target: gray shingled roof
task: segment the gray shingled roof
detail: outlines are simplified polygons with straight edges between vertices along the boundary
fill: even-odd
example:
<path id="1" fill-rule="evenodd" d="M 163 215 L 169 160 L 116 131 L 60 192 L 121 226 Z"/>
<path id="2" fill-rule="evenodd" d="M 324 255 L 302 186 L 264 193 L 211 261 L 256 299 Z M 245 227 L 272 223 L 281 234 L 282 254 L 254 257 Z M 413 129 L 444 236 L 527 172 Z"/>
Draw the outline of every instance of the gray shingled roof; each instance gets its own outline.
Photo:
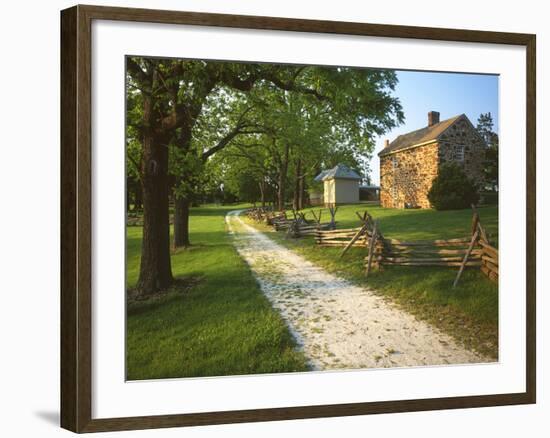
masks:
<path id="1" fill-rule="evenodd" d="M 331 179 L 335 178 L 336 179 L 344 179 L 359 180 L 361 179 L 360 175 L 356 172 L 348 167 L 342 164 L 337 164 L 334 168 L 327 170 L 323 171 L 315 177 L 314 181 L 322 181 Z"/>
<path id="2" fill-rule="evenodd" d="M 436 124 L 419 129 L 399 136 L 378 154 L 379 156 L 383 156 L 395 151 L 403 149 L 420 144 L 435 140 L 448 128 L 455 122 L 461 118 L 467 116 L 461 114 Z"/>
<path id="3" fill-rule="evenodd" d="M 324 170 L 315 177 L 314 180 L 315 181 L 319 182 L 323 180 L 323 177 L 327 174 L 328 170 Z"/>

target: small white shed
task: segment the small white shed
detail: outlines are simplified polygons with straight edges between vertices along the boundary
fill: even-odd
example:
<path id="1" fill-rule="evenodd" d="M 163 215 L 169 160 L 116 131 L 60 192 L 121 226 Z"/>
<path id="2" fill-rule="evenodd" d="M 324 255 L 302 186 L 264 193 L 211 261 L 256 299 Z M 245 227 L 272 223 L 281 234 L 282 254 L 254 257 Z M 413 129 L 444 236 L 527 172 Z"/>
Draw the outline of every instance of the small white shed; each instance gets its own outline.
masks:
<path id="1" fill-rule="evenodd" d="M 342 164 L 339 164 L 333 168 L 322 172 L 315 177 L 315 181 L 322 181 L 324 188 L 323 199 L 325 205 L 334 204 L 359 203 L 359 184 L 361 177 L 353 170 Z"/>

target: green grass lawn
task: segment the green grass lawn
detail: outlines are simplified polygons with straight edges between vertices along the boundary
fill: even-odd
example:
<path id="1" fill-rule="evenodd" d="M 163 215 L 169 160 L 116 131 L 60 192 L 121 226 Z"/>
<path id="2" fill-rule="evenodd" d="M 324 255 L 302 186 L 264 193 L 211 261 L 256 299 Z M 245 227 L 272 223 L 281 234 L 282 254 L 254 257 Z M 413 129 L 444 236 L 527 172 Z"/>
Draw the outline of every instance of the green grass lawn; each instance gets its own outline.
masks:
<path id="1" fill-rule="evenodd" d="M 210 376 L 303 371 L 308 369 L 305 356 L 295 349 L 295 342 L 280 316 L 265 298 L 246 264 L 237 253 L 225 228 L 224 215 L 237 206 L 209 206 L 192 209 L 190 221 L 191 248 L 179 250 L 171 256 L 173 273 L 179 280 L 170 291 L 145 301 L 127 301 L 127 378 L 131 380 L 182 377 Z M 127 227 L 127 286 L 132 289 L 138 278 L 142 227 Z"/>
<path id="2" fill-rule="evenodd" d="M 376 219 L 380 220 L 380 230 L 385 237 L 407 240 L 442 239 L 470 236 L 471 232 L 472 210 L 468 209 L 461 210 L 439 211 L 431 209 L 399 209 L 383 208 L 378 205 L 368 204 L 351 204 L 339 206 L 336 214 L 337 228 L 351 228 L 360 226 L 359 218 L 355 215 L 356 210 L 362 212 L 366 210 Z M 481 222 L 488 234 L 492 235 L 492 240 L 496 240 L 498 236 L 498 207 L 494 206 L 478 208 Z M 306 213 L 306 218 L 312 219 L 313 217 L 309 211 L 314 210 L 317 214 L 319 207 L 302 210 Z M 330 221 L 330 213 L 326 209 L 322 215 L 322 222 Z"/>
<path id="3" fill-rule="evenodd" d="M 367 285 L 377 293 L 391 300 L 420 319 L 426 320 L 442 330 L 452 335 L 466 346 L 494 358 L 498 357 L 498 287 L 477 269 L 466 269 L 456 289 L 451 287 L 457 272 L 456 268 L 388 266 L 379 271 L 371 273 L 366 284 L 364 276 L 364 261 L 367 251 L 361 248 L 351 248 L 343 258 L 339 258 L 342 248 L 319 248 L 312 238 L 286 239 L 283 233 L 276 233 L 262 224 L 253 225 L 269 232 L 271 237 L 315 263 L 360 285 Z M 359 227 L 360 223 L 354 212 L 367 210 L 379 223 L 380 229 L 385 237 L 407 240 L 436 239 L 470 236 L 472 213 L 471 209 L 452 211 L 385 209 L 374 205 L 356 204 L 339 207 L 336 218 L 338 228 Z M 481 221 L 494 244 L 498 243 L 498 207 L 492 206 L 478 209 Z M 321 220 L 327 221 L 331 218 L 326 209 Z"/>

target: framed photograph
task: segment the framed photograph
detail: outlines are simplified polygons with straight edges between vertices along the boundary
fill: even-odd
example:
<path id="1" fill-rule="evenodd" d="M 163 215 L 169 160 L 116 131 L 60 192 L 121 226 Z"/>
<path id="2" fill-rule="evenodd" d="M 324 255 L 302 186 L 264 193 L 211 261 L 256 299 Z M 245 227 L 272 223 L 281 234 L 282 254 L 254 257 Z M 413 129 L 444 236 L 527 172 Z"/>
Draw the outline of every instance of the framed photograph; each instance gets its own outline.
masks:
<path id="1" fill-rule="evenodd" d="M 61 12 L 61 426 L 77 433 L 536 403 L 535 326 L 535 35 L 467 30 L 88 6 L 76 6 Z"/>

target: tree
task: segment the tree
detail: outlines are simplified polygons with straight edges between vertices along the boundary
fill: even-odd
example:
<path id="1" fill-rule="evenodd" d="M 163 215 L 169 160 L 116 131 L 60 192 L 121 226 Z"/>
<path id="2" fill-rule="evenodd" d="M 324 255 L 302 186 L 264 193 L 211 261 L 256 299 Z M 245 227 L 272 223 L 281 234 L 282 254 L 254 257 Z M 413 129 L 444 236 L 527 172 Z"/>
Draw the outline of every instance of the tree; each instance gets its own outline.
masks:
<path id="1" fill-rule="evenodd" d="M 265 130 L 268 140 L 264 142 L 271 156 L 272 165 L 276 170 L 277 208 L 283 209 L 290 193 L 294 208 L 301 209 L 304 205 L 306 176 L 313 176 L 320 167 L 345 161 L 356 167 L 360 158 L 371 156 L 373 148 L 373 137 L 403 121 L 399 102 L 388 93 L 395 85 L 397 79 L 394 73 L 329 67 L 309 67 L 300 73 L 304 83 L 316 83 L 323 94 L 323 98 L 312 99 L 310 95 L 298 93 L 290 93 L 267 84 L 256 88 L 249 98 L 257 101 L 256 117 Z M 380 108 L 385 108 L 385 112 L 380 112 Z"/>
<path id="2" fill-rule="evenodd" d="M 255 203 L 261 201 L 262 197 L 261 191 L 258 182 L 261 177 L 254 167 L 244 160 L 233 160 L 230 166 L 223 166 L 223 169 L 209 170 L 216 172 L 219 180 L 224 180 L 220 183 L 226 196 L 233 196 L 240 201 Z M 226 164 L 215 159 L 216 163 L 209 163 L 209 167 Z M 221 158 L 225 154 L 220 154 Z"/>
<path id="3" fill-rule="evenodd" d="M 249 91 L 259 79 L 275 81 L 281 87 L 307 93 L 317 94 L 315 90 L 303 88 L 276 69 L 266 65 L 156 59 L 127 57 L 127 81 L 128 95 L 139 95 L 140 108 L 129 112 L 132 125 L 138 133 L 142 147 L 140 175 L 143 198 L 144 220 L 140 273 L 136 289 L 143 295 L 148 295 L 166 287 L 172 280 L 170 254 L 168 202 L 170 190 L 168 152 L 170 145 L 177 147 L 181 156 L 193 155 L 191 148 L 192 133 L 207 98 L 217 86 L 224 86 L 243 91 Z M 175 212 L 176 245 L 189 243 L 188 232 L 189 200 L 176 193 Z M 231 130 L 215 145 L 197 155 L 203 161 L 226 146 L 238 132 Z M 192 172 L 184 172 L 175 183 L 178 187 L 189 185 L 188 179 L 196 177 Z"/>
<path id="4" fill-rule="evenodd" d="M 432 185 L 428 193 L 428 198 L 433 207 L 438 210 L 450 210 L 467 208 L 473 204 L 477 204 L 479 197 L 475 183 L 467 177 L 462 167 L 455 163 L 447 163 L 442 165 L 436 178 L 433 180 Z"/>
<path id="5" fill-rule="evenodd" d="M 263 208 L 273 198 L 276 192 L 276 182 L 278 178 L 277 170 L 265 142 L 269 141 L 268 137 L 264 135 L 257 138 L 251 137 L 243 137 L 233 142 L 231 146 L 217 154 L 208 162 L 211 169 L 209 176 L 224 185 L 224 189 L 242 199 L 246 199 L 255 192 L 255 188 L 241 189 L 247 180 L 250 184 L 252 177 L 259 193 L 259 197 L 255 199 L 249 198 L 252 202 L 259 201 Z"/>
<path id="6" fill-rule="evenodd" d="M 346 126 L 345 134 L 348 142 L 353 138 L 358 145 L 370 140 L 374 132 L 380 134 L 402 120 L 401 105 L 388 91 L 393 89 L 397 80 L 394 72 L 339 68 L 271 65 L 262 64 L 210 63 L 199 61 L 199 77 L 194 67 L 187 79 L 178 78 L 179 87 L 197 88 L 199 92 L 173 93 L 178 96 L 175 113 L 191 114 L 180 128 L 179 148 L 187 153 L 194 153 L 194 135 L 206 108 L 217 105 L 221 110 L 214 113 L 221 114 L 236 104 L 241 106 L 234 119 L 235 125 L 226 124 L 226 129 L 209 131 L 221 133 L 215 143 L 202 142 L 199 146 L 203 162 L 227 146 L 239 136 L 259 134 L 266 124 L 266 112 L 262 114 L 262 124 L 258 127 L 257 102 L 267 99 L 271 105 L 274 91 L 292 100 L 299 96 L 307 99 L 310 104 L 316 104 L 328 114 L 332 114 L 332 126 Z M 284 124 L 285 120 L 300 120 L 296 117 L 283 117 L 275 123 L 267 123 L 270 128 L 273 150 L 282 149 L 278 155 L 280 171 L 277 186 L 279 207 L 284 201 L 293 145 L 288 140 L 291 124 Z M 188 218 L 189 200 L 179 191 L 176 197 L 175 224 L 182 224 L 181 231 L 179 226 L 175 227 L 175 246 L 188 245 L 188 219 L 177 220 L 181 213 Z M 250 104 L 249 95 L 257 89 L 255 105 L 242 107 L 240 99 L 220 99 L 228 94 L 228 90 L 246 93 L 246 103 Z M 181 187 L 188 182 L 189 172 L 185 172 L 177 184 Z M 284 139 L 280 134 L 282 126 L 288 131 Z M 270 106 L 271 119 L 278 114 Z M 298 172 L 299 178 L 303 181 L 302 172 Z"/>
<path id="7" fill-rule="evenodd" d="M 282 148 L 277 186 L 282 202 L 286 194 L 286 179 L 291 161 L 291 148 L 296 148 L 297 143 L 288 141 L 289 135 L 281 135 L 282 131 L 280 123 L 258 124 L 257 107 L 248 105 L 248 97 L 255 88 L 268 93 L 274 90 L 285 90 L 291 99 L 297 95 L 308 97 L 308 104 L 317 103 L 319 109 L 327 113 L 333 128 L 341 125 L 346 128 L 336 129 L 348 145 L 355 139 L 360 144 L 368 144 L 373 134 L 381 134 L 403 120 L 400 102 L 390 94 L 398 80 L 393 72 L 357 69 L 200 61 L 127 58 L 128 86 L 139 98 L 141 109 L 132 112 L 132 121 L 142 145 L 140 177 L 143 195 L 144 229 L 140 275 L 137 288 L 144 294 L 155 292 L 171 281 L 171 272 L 159 265 L 169 262 L 168 197 L 172 189 L 175 199 L 174 246 L 189 245 L 188 221 L 191 198 L 196 192 L 200 174 L 207 162 L 241 136 L 263 137 L 262 144 Z M 223 129 L 201 124 L 201 120 L 213 121 L 212 114 L 225 114 L 231 123 L 225 123 Z M 212 141 L 196 141 L 200 138 L 208 139 L 208 132 Z M 265 126 L 270 126 L 271 132 L 265 132 Z M 300 178 L 303 173 L 300 169 L 296 174 Z M 277 121 L 291 120 L 285 116 Z"/>
<path id="8" fill-rule="evenodd" d="M 164 66 L 160 60 L 143 59 L 138 61 L 128 58 L 127 94 L 131 96 L 128 100 L 127 123 L 134 131 L 141 144 L 141 156 L 139 162 L 134 160 L 139 169 L 139 178 L 141 182 L 143 206 L 143 230 L 140 273 L 136 288 L 140 294 L 146 295 L 167 287 L 173 281 L 170 261 L 168 203 L 168 145 L 171 133 L 162 128 L 162 121 L 170 110 L 159 103 L 162 91 L 159 85 L 161 72 Z"/>
<path id="9" fill-rule="evenodd" d="M 498 135 L 493 130 L 494 124 L 491 113 L 489 112 L 479 116 L 476 128 L 478 132 L 484 140 L 487 146 L 485 153 L 484 170 L 484 175 L 486 183 L 495 191 L 498 190 L 498 156 L 499 140 Z"/>
<path id="10" fill-rule="evenodd" d="M 251 108 L 243 98 L 242 94 L 222 86 L 212 90 L 202 103 L 202 107 L 192 127 L 191 137 L 187 138 L 185 131 L 181 130 L 173 151 L 174 160 L 173 173 L 175 177 L 174 192 L 175 197 L 174 242 L 175 247 L 187 246 L 191 244 L 189 237 L 188 221 L 190 204 L 199 192 L 199 187 L 205 185 L 203 167 L 214 155 L 222 150 L 238 137 L 257 133 L 259 128 L 248 118 Z"/>

